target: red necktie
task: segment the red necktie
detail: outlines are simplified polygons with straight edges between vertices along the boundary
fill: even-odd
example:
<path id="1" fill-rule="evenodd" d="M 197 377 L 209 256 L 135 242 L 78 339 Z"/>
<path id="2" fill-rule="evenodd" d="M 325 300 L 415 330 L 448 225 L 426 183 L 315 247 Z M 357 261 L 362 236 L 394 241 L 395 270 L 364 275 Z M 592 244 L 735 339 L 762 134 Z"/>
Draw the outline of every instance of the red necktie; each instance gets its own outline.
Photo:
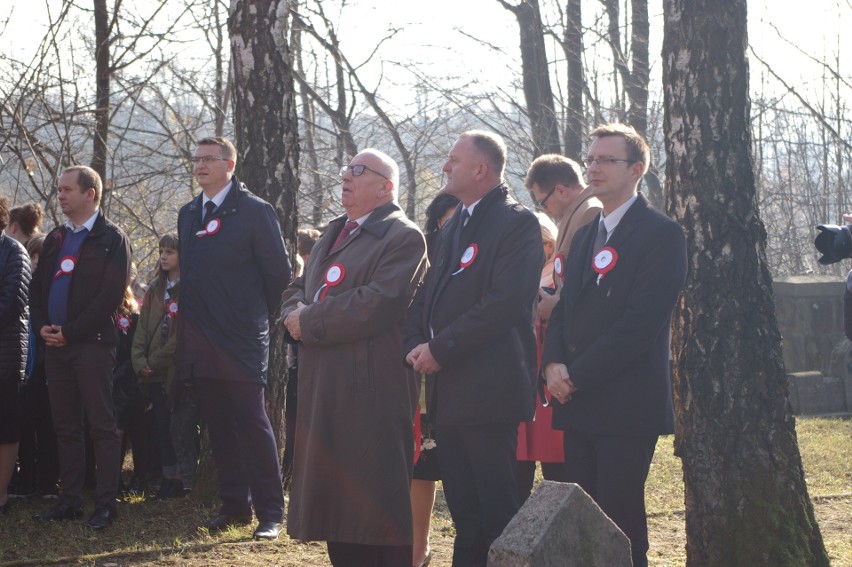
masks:
<path id="1" fill-rule="evenodd" d="M 348 237 L 359 225 L 356 221 L 347 221 L 331 248 L 329 253 L 334 252 Z"/>

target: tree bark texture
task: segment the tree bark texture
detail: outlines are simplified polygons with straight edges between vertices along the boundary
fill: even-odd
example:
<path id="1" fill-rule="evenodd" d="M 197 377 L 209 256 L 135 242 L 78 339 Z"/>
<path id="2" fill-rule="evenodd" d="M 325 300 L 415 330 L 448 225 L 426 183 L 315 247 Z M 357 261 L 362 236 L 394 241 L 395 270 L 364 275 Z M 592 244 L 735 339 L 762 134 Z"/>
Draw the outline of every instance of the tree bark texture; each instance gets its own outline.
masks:
<path id="1" fill-rule="evenodd" d="M 791 408 L 773 300 L 772 283 L 765 255 L 766 232 L 758 213 L 753 171 L 749 115 L 746 0 L 664 0 L 665 23 L 663 53 L 665 96 L 666 185 L 668 213 L 682 223 L 687 235 L 690 271 L 675 321 L 674 365 L 677 430 L 675 449 L 684 466 L 688 566 L 829 565 L 805 483 Z"/>
<path id="2" fill-rule="evenodd" d="M 95 125 L 91 166 L 100 176 L 104 182 L 104 190 L 107 190 L 106 166 L 108 148 L 107 144 L 110 122 L 110 102 L 111 76 L 112 72 L 110 58 L 110 26 L 106 0 L 94 0 L 95 39 L 96 91 Z"/>
<path id="3" fill-rule="evenodd" d="M 583 143 L 586 137 L 583 103 L 584 73 L 582 59 L 583 50 L 582 31 L 582 0 L 567 0 L 566 16 L 567 18 L 563 43 L 563 49 L 565 53 L 568 65 L 568 94 L 566 123 L 564 137 L 565 155 L 570 158 L 579 161 L 583 159 Z"/>
<path id="4" fill-rule="evenodd" d="M 522 65 L 523 87 L 532 136 L 534 157 L 546 153 L 560 153 L 559 129 L 555 114 L 548 62 L 545 48 L 543 27 L 538 0 L 522 0 L 515 6 L 502 0 L 498 0 L 504 7 L 515 15 L 518 22 L 520 33 L 520 46 Z"/>
<path id="5" fill-rule="evenodd" d="M 285 0 L 231 0 L 229 27 L 231 40 L 234 86 L 233 91 L 236 143 L 240 158 L 237 165 L 237 174 L 250 190 L 272 204 L 278 215 L 282 231 L 292 258 L 295 251 L 295 234 L 297 223 L 296 198 L 299 185 L 298 169 L 299 163 L 298 125 L 291 53 L 289 43 L 289 2 Z M 285 352 L 278 329 L 275 324 L 272 331 L 267 392 L 267 408 L 280 452 L 284 449 L 284 411 L 287 371 Z M 270 316 L 277 320 L 278 305 Z"/>

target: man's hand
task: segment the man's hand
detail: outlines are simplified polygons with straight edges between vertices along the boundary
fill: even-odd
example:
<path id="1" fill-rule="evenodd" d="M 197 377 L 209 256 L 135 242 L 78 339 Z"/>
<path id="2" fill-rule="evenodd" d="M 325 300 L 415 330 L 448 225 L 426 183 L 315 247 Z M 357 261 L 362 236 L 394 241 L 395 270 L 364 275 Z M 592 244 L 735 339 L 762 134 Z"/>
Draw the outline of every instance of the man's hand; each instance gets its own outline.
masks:
<path id="1" fill-rule="evenodd" d="M 144 368 L 139 371 L 139 373 L 140 377 L 145 378 L 146 378 L 150 377 L 152 373 L 152 369 L 147 364 Z"/>
<path id="2" fill-rule="evenodd" d="M 540 288 L 538 291 L 539 301 L 537 307 L 537 318 L 543 320 L 549 320 L 555 306 L 559 300 L 559 294 L 551 294 Z"/>
<path id="3" fill-rule="evenodd" d="M 424 374 L 433 374 L 441 370 L 441 366 L 433 356 L 429 347 L 428 343 L 422 343 L 410 351 L 406 357 L 406 361 L 411 364 L 416 372 Z"/>
<path id="4" fill-rule="evenodd" d="M 62 333 L 62 329 L 61 326 L 55 325 L 45 325 L 40 330 L 40 335 L 44 340 L 47 347 L 63 347 L 67 345 L 67 341 Z"/>
<path id="5" fill-rule="evenodd" d="M 559 363 L 550 363 L 545 367 L 544 372 L 548 389 L 553 397 L 563 404 L 567 403 L 577 389 L 569 377 L 566 365 Z"/>
<path id="6" fill-rule="evenodd" d="M 302 338 L 300 323 L 300 312 L 307 306 L 301 302 L 297 302 L 297 308 L 288 314 L 285 318 L 283 324 L 293 339 L 299 342 Z"/>

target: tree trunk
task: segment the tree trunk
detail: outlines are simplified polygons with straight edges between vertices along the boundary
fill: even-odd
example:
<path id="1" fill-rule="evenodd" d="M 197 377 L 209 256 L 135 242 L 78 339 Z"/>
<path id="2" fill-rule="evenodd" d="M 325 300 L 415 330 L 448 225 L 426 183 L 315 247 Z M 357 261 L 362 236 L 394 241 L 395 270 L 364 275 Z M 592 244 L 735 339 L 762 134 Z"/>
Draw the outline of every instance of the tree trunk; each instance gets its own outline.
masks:
<path id="1" fill-rule="evenodd" d="M 683 462 L 686 502 L 687 564 L 728 566 L 775 565 L 829 565 L 807 491 L 787 391 L 787 384 L 773 300 L 772 284 L 765 256 L 766 232 L 758 213 L 753 171 L 749 113 L 746 4 L 744 0 L 665 0 L 664 69 L 668 212 L 686 228 L 691 270 L 675 321 L 674 363 L 677 428 L 675 451 Z"/>
<path id="2" fill-rule="evenodd" d="M 556 119 L 547 56 L 544 41 L 543 27 L 538 0 L 524 0 L 515 6 L 502 0 L 498 0 L 504 7 L 515 15 L 518 22 L 520 33 L 520 45 L 522 64 L 523 87 L 532 136 L 534 158 L 545 153 L 561 153 L 558 125 Z"/>
<path id="3" fill-rule="evenodd" d="M 583 104 L 583 96 L 584 76 L 582 58 L 583 51 L 582 32 L 582 17 L 581 0 L 567 0 L 566 15 L 567 19 L 563 43 L 563 47 L 568 65 L 568 92 L 566 125 L 564 137 L 565 155 L 570 158 L 579 161 L 583 159 L 583 143 L 586 137 Z"/>
<path id="4" fill-rule="evenodd" d="M 112 72 L 110 60 L 110 33 L 109 16 L 105 0 L 94 0 L 95 40 L 96 82 L 96 94 L 95 125 L 91 166 L 100 176 L 104 182 L 104 191 L 108 189 L 106 172 L 107 154 L 107 145 L 110 121 L 110 102 L 111 76 Z"/>
<path id="5" fill-rule="evenodd" d="M 297 223 L 296 198 L 299 182 L 298 172 L 299 158 L 298 130 L 294 82 L 289 37 L 289 2 L 285 0 L 232 0 L 229 24 L 232 53 L 234 88 L 233 93 L 236 143 L 240 156 L 237 174 L 250 190 L 272 204 L 277 213 L 291 256 L 295 253 L 295 234 Z M 274 326 L 271 335 L 269 375 L 267 390 L 267 408 L 280 452 L 284 449 L 284 407 L 287 376 L 285 352 L 278 329 Z M 277 318 L 277 307 L 270 317 Z"/>

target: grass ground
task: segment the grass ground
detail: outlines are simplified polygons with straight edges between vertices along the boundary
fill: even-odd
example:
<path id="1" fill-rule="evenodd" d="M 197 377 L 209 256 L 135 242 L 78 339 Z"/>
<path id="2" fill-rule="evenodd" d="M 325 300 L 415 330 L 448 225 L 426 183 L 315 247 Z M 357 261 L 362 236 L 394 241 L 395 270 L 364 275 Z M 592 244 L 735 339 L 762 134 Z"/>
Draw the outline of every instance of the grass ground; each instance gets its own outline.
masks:
<path id="1" fill-rule="evenodd" d="M 90 533 L 81 521 L 41 525 L 29 519 L 33 513 L 50 507 L 53 502 L 36 499 L 15 502 L 9 515 L 0 519 L 0 567 L 23 565 L 55 565 L 113 567 L 179 565 L 183 567 L 222 566 L 323 566 L 328 564 L 324 543 L 298 543 L 285 537 L 274 543 L 251 542 L 251 527 L 237 529 L 212 537 L 197 529 L 198 522 L 214 514 L 214 504 L 191 499 L 172 501 L 136 498 L 121 504 L 119 522 L 103 533 Z M 797 429 L 809 490 L 832 563 L 836 567 L 852 567 L 852 542 L 848 526 L 852 517 L 852 420 L 806 418 L 798 420 Z M 649 477 L 647 495 L 651 549 L 648 557 L 653 567 L 685 565 L 683 491 L 679 460 L 672 455 L 672 437 L 666 437 L 659 442 Z M 434 550 L 433 567 L 450 566 L 454 529 L 440 492 L 433 522 L 432 545 Z"/>

